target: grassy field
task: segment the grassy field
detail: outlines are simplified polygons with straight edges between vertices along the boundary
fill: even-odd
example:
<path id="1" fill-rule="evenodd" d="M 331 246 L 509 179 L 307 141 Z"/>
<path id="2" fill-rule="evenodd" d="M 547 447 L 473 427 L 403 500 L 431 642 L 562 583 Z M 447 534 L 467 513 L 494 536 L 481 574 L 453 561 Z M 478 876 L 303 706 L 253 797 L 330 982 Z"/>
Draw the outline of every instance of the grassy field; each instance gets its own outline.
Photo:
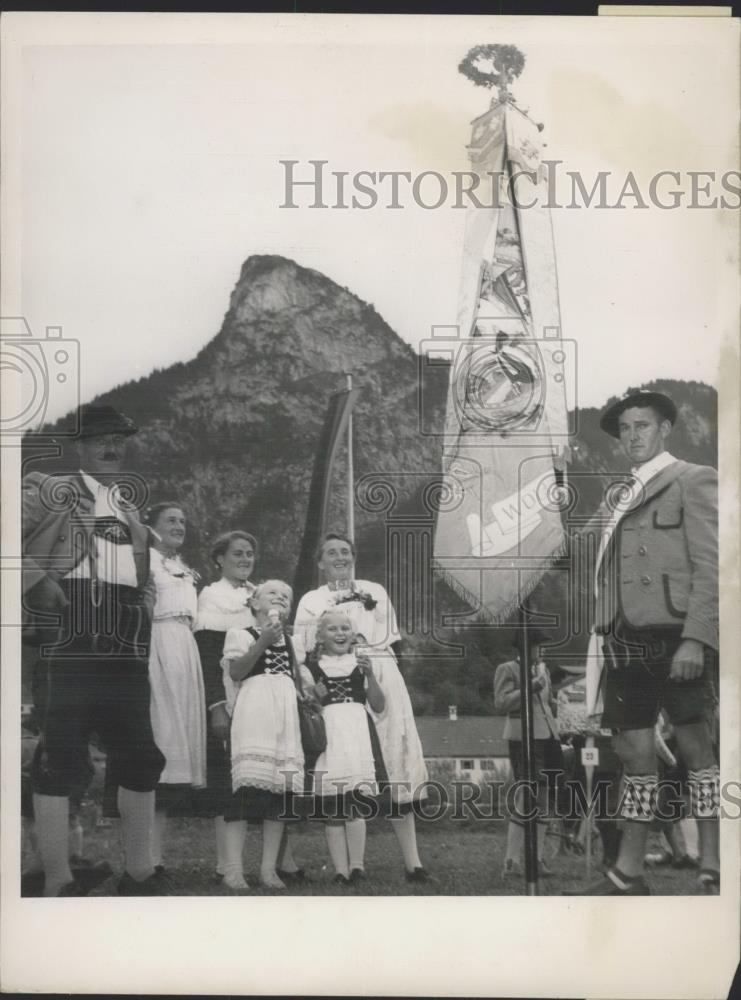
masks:
<path id="1" fill-rule="evenodd" d="M 294 853 L 297 863 L 305 868 L 309 882 L 290 885 L 282 895 L 525 895 L 523 878 L 501 878 L 505 844 L 505 824 L 501 821 L 456 822 L 449 819 L 419 824 L 419 853 L 433 880 L 427 883 L 407 883 L 395 837 L 388 823 L 379 819 L 368 824 L 366 859 L 367 880 L 359 887 L 343 887 L 335 885 L 326 847 L 323 826 L 319 822 L 293 825 Z M 213 827 L 209 820 L 171 818 L 164 858 L 176 894 L 217 896 L 230 894 L 214 877 Z M 122 868 L 117 820 L 106 826 L 96 825 L 97 807 L 90 804 L 84 808 L 85 854 L 93 860 L 108 859 L 118 873 Z M 551 840 L 546 848 L 546 859 L 554 874 L 540 881 L 540 895 L 558 895 L 565 889 L 580 886 L 586 877 L 584 857 L 554 853 L 557 841 Z M 648 876 L 654 893 L 662 895 L 696 894 L 695 873 L 664 868 L 653 869 Z M 245 874 L 253 895 L 275 894 L 259 887 L 260 828 L 249 827 L 245 852 Z M 94 891 L 93 895 L 116 895 L 116 875 Z M 601 852 L 597 846 L 594 862 L 597 871 Z"/>

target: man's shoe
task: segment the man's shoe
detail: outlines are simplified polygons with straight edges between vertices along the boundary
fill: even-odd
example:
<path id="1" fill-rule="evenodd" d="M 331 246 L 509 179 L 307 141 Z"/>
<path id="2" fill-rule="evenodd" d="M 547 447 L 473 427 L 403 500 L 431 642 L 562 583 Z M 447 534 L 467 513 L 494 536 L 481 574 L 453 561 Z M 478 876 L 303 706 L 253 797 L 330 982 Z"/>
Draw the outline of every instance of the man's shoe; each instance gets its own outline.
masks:
<path id="1" fill-rule="evenodd" d="M 55 898 L 76 897 L 82 897 L 87 896 L 88 890 L 74 880 L 62 886 Z"/>
<path id="2" fill-rule="evenodd" d="M 87 892 L 91 891 L 111 877 L 113 870 L 110 864 L 106 861 L 102 861 L 94 864 L 89 862 L 79 867 L 73 865 L 71 869 L 75 881 L 80 885 L 86 888 Z"/>
<path id="3" fill-rule="evenodd" d="M 700 865 L 699 859 L 693 857 L 687 854 L 681 856 L 672 860 L 671 865 L 672 869 L 698 869 Z"/>
<path id="4" fill-rule="evenodd" d="M 418 866 L 411 871 L 407 871 L 405 874 L 406 881 L 414 883 L 420 883 L 429 881 L 431 878 L 430 874 L 422 867 Z"/>
<path id="5" fill-rule="evenodd" d="M 701 890 L 704 894 L 716 896 L 720 894 L 720 873 L 713 869 L 702 869 L 698 877 L 698 884 Z"/>
<path id="6" fill-rule="evenodd" d="M 167 875 L 156 873 L 141 881 L 134 880 L 128 873 L 124 873 L 118 884 L 118 896 L 164 896 L 174 894 L 172 885 Z"/>
<path id="7" fill-rule="evenodd" d="M 564 890 L 562 895 L 567 896 L 640 896 L 651 895 L 650 888 L 644 878 L 640 876 L 629 879 L 609 869 L 604 876 L 581 888 Z"/>
<path id="8" fill-rule="evenodd" d="M 21 874 L 21 897 L 30 898 L 42 897 L 44 884 L 44 871 L 31 871 Z"/>

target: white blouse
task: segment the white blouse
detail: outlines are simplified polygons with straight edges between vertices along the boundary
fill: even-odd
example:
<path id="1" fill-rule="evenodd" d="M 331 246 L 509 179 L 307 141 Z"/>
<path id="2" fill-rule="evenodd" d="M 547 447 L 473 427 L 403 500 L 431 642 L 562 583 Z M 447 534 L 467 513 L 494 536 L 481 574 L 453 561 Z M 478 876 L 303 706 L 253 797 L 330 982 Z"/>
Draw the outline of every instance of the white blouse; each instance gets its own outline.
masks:
<path id="1" fill-rule="evenodd" d="M 226 632 L 232 628 L 243 629 L 254 625 L 254 617 L 248 603 L 255 589 L 251 583 L 235 586 L 223 577 L 218 581 L 204 588 L 199 595 L 196 621 L 194 631 L 205 629 Z"/>
<path id="2" fill-rule="evenodd" d="M 186 617 L 194 621 L 197 609 L 197 600 L 194 575 L 178 556 L 165 558 L 156 548 L 150 548 L 150 566 L 156 588 L 156 598 L 153 617 L 154 622 L 177 617 Z"/>
<path id="3" fill-rule="evenodd" d="M 347 653 L 339 656 L 334 656 L 324 655 L 318 658 L 318 664 L 327 677 L 332 678 L 340 678 L 350 676 L 357 665 L 356 655 L 353 653 Z"/>

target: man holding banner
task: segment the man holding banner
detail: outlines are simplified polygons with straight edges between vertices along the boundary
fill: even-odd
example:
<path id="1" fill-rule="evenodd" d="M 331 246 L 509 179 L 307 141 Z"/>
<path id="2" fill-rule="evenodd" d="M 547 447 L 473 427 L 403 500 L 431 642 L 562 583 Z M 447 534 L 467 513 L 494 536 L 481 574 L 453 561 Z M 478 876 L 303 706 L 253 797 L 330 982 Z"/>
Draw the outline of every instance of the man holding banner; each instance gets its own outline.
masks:
<path id="1" fill-rule="evenodd" d="M 619 499 L 605 515 L 595 577 L 595 626 L 587 670 L 588 712 L 601 715 L 601 725 L 612 729 L 614 746 L 624 766 L 624 785 L 620 808 L 624 827 L 618 860 L 601 880 L 573 894 L 608 895 L 650 895 L 650 890 L 642 875 L 648 832 L 659 803 L 657 767 L 653 731 L 661 707 L 675 727 L 679 753 L 687 766 L 692 812 L 698 823 L 701 855 L 700 888 L 707 894 L 718 895 L 720 886 L 718 829 L 719 769 L 712 739 L 711 719 L 716 700 L 714 682 L 717 669 L 718 628 L 717 470 L 677 460 L 665 450 L 665 441 L 678 417 L 675 403 L 661 392 L 631 391 L 607 408 L 601 419 L 601 428 L 619 441 L 632 464 L 631 477 Z"/>

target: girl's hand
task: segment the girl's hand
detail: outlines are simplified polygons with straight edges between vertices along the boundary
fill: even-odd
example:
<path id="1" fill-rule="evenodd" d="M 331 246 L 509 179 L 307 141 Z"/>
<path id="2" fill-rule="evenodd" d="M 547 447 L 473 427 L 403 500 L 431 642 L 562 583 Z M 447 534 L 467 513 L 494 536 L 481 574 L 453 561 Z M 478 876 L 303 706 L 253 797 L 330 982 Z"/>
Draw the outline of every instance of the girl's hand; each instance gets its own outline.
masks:
<path id="1" fill-rule="evenodd" d="M 267 624 L 262 628 L 261 635 L 267 646 L 271 646 L 277 644 L 284 635 L 283 623 L 279 622 L 272 624 Z"/>
<path id="2" fill-rule="evenodd" d="M 372 663 L 369 657 L 364 654 L 356 655 L 356 661 L 365 677 L 371 676 L 373 672 Z"/>
<path id="3" fill-rule="evenodd" d="M 317 693 L 316 686 L 313 682 L 310 683 L 302 679 L 302 691 L 297 690 L 297 695 L 300 701 L 307 702 L 318 701 L 319 696 Z"/>
<path id="4" fill-rule="evenodd" d="M 328 691 L 326 687 L 320 680 L 315 686 L 312 693 L 315 700 L 322 701 L 327 697 Z"/>

